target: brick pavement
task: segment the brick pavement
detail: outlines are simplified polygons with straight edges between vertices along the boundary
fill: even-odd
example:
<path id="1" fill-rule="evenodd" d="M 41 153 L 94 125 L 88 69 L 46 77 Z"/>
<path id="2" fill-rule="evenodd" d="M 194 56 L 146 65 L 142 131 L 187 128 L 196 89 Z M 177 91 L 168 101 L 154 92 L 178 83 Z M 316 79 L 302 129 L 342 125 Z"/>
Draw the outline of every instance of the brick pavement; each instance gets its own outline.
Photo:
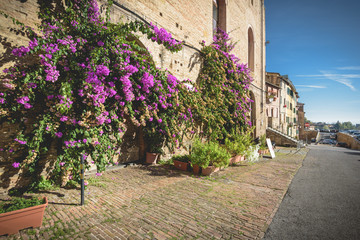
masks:
<path id="1" fill-rule="evenodd" d="M 160 239 L 261 239 L 271 221 L 293 177 L 297 171 L 306 155 L 307 148 L 299 151 L 279 152 L 274 160 L 264 159 L 252 165 L 244 165 L 229 167 L 209 177 L 200 177 L 176 170 L 171 166 L 134 166 L 106 172 L 100 177 L 92 177 L 89 185 L 85 192 L 86 206 L 79 206 L 80 191 L 62 189 L 40 193 L 48 197 L 49 203 L 45 214 L 42 228 L 21 230 L 18 234 L 9 237 L 1 236 L 0 240 L 5 239 Z"/>

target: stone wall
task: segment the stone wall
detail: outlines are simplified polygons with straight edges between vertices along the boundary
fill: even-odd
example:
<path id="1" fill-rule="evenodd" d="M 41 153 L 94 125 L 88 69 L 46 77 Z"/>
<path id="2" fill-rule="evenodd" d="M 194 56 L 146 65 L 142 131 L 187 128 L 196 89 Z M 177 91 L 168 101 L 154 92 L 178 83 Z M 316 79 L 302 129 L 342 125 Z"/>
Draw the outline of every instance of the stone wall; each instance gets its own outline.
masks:
<path id="1" fill-rule="evenodd" d="M 337 135 L 337 141 L 340 142 L 344 142 L 348 145 L 350 149 L 360 150 L 360 141 L 359 141 L 350 135 L 349 135 L 345 133 L 338 132 Z"/>
<path id="2" fill-rule="evenodd" d="M 286 135 L 277 133 L 268 129 L 266 131 L 266 137 L 269 138 L 270 138 L 271 142 L 275 142 L 276 146 L 297 147 L 298 146 L 297 141 L 294 139 L 290 138 L 287 136 Z"/>
<path id="3" fill-rule="evenodd" d="M 318 131 L 312 130 L 305 130 L 301 136 L 300 134 L 300 140 L 303 140 L 304 142 L 311 143 L 311 139 L 315 138 L 317 142 L 318 141 L 320 140 L 320 135 Z"/>

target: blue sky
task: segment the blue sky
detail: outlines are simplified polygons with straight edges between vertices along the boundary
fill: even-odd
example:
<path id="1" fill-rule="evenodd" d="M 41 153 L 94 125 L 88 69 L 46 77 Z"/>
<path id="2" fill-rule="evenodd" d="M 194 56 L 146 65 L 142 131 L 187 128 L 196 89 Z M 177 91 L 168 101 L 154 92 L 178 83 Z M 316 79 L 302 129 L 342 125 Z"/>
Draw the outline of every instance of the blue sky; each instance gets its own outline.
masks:
<path id="1" fill-rule="evenodd" d="M 266 16 L 266 39 L 270 41 L 266 49 L 266 72 L 278 72 L 282 75 L 288 75 L 294 84 L 300 96 L 299 102 L 305 103 L 305 116 L 312 121 L 339 122 L 350 121 L 354 123 L 360 123 L 360 0 L 265 0 Z"/>

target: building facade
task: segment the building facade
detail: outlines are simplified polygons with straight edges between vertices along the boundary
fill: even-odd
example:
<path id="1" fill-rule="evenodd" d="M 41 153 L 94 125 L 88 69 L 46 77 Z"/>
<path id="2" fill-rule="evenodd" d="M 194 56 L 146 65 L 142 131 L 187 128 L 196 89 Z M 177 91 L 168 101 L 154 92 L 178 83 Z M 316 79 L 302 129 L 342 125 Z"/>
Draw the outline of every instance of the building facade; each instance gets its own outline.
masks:
<path id="1" fill-rule="evenodd" d="M 281 91 L 280 84 L 279 80 L 280 74 L 276 73 L 266 73 L 266 82 L 267 100 L 266 109 L 267 123 L 267 127 L 273 128 L 277 130 L 280 130 L 280 104 L 281 94 L 280 96 Z"/>
<path id="2" fill-rule="evenodd" d="M 201 60 L 199 54 L 201 47 L 200 42 L 204 40 L 207 45 L 211 43 L 215 29 L 218 27 L 226 31 L 232 39 L 232 41 L 237 43 L 233 52 L 243 63 L 247 63 L 252 71 L 252 76 L 254 80 L 250 88 L 250 98 L 255 102 L 251 104 L 252 110 L 250 115 L 252 124 L 256 127 L 254 137 L 265 134 L 266 124 L 265 108 L 266 103 L 265 84 L 265 13 L 263 0 L 242 0 L 238 1 L 228 0 L 189 0 L 185 4 L 179 1 L 165 0 L 161 1 L 137 0 L 116 0 L 114 3 L 111 13 L 111 19 L 115 22 L 123 22 L 135 20 L 143 21 L 154 24 L 165 29 L 172 34 L 175 39 L 186 42 L 183 48 L 179 53 L 171 53 L 167 51 L 162 47 L 143 37 L 139 37 L 142 44 L 148 48 L 152 55 L 154 61 L 157 66 L 168 70 L 179 79 L 188 79 L 196 81 L 201 68 Z"/>
<path id="3" fill-rule="evenodd" d="M 292 137 L 294 137 L 298 136 L 298 127 L 297 106 L 297 100 L 299 97 L 295 87 L 287 75 L 283 75 L 285 76 L 282 76 L 282 90 L 284 102 L 283 109 L 284 116 L 285 122 L 284 124 L 285 128 L 283 128 L 283 133 L 284 133 Z"/>
<path id="4" fill-rule="evenodd" d="M 298 125 L 299 135 L 299 139 L 304 140 L 305 138 L 305 116 L 304 105 L 306 104 L 298 102 L 297 104 L 298 114 Z"/>

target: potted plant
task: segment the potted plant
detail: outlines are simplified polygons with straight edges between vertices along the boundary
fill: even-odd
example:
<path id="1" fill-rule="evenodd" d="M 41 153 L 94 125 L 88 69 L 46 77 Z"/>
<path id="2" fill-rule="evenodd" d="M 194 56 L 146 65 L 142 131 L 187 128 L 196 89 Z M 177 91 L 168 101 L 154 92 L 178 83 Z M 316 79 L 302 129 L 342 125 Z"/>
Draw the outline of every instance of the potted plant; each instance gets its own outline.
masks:
<path id="1" fill-rule="evenodd" d="M 217 142 L 211 142 L 203 143 L 198 139 L 196 139 L 193 145 L 191 157 L 191 163 L 194 169 L 194 173 L 196 173 L 196 169 L 200 166 L 202 175 L 209 175 L 214 172 L 218 171 L 221 167 L 225 167 L 229 165 L 229 159 L 231 155 L 226 149 L 221 147 Z"/>
<path id="2" fill-rule="evenodd" d="M 262 155 L 267 153 L 267 148 L 266 139 L 266 135 L 262 135 L 260 138 L 259 154 L 261 154 Z"/>
<path id="3" fill-rule="evenodd" d="M 276 97 L 272 94 L 268 94 L 270 95 L 267 95 L 267 99 L 269 103 L 270 102 L 271 103 L 275 98 Z"/>
<path id="4" fill-rule="evenodd" d="M 160 156 L 163 152 L 163 145 L 165 138 L 163 134 L 155 131 L 156 130 L 144 130 L 144 138 L 146 142 L 147 149 L 146 150 L 146 159 L 145 159 L 147 164 L 152 164 L 156 163 L 159 159 Z"/>
<path id="5" fill-rule="evenodd" d="M 188 168 L 190 160 L 190 155 L 176 155 L 172 157 L 173 163 L 176 168 L 180 170 L 186 171 Z"/>
<path id="6" fill-rule="evenodd" d="M 33 228 L 41 226 L 45 209 L 48 204 L 48 201 L 46 197 L 41 199 L 34 197 L 30 199 L 22 198 L 14 198 L 8 202 L 6 201 L 0 203 L 0 235 L 4 235 L 6 234 L 10 235 L 15 234 L 20 230 L 26 228 L 33 227 Z"/>
<path id="7" fill-rule="evenodd" d="M 251 131 L 248 132 L 240 135 L 241 134 L 235 134 L 231 141 L 228 137 L 228 139 L 225 139 L 225 147 L 231 155 L 232 156 L 230 159 L 230 164 L 235 164 L 237 163 L 245 160 L 245 156 L 246 150 L 251 144 L 252 142 Z"/>

